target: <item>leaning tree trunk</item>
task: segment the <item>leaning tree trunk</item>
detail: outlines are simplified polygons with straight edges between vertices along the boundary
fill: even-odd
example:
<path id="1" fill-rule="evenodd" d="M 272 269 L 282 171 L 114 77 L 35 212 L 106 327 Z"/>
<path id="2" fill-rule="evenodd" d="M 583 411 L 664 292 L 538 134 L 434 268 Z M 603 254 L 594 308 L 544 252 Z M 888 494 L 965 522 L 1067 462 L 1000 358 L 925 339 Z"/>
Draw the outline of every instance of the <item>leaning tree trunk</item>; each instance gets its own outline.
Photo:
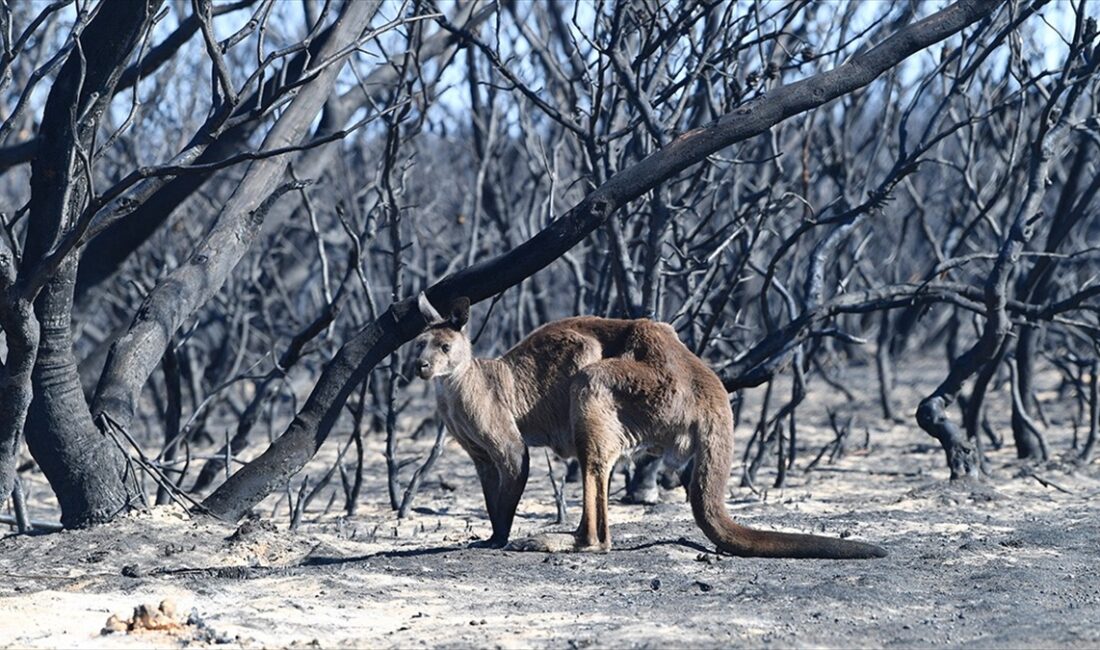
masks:
<path id="1" fill-rule="evenodd" d="M 128 330 L 113 344 L 93 400 L 91 412 L 126 427 L 134 418 L 142 389 L 159 364 L 175 333 L 184 321 L 216 294 L 259 234 L 265 217 L 275 200 L 295 185 L 283 184 L 289 152 L 253 161 L 207 233 L 186 262 L 165 275 L 145 298 Z M 311 65 L 321 66 L 283 111 L 264 139 L 261 151 L 281 150 L 299 145 L 324 104 L 347 57 L 379 7 L 380 0 L 362 1 L 345 3 L 330 36 Z"/>
<path id="2" fill-rule="evenodd" d="M 81 262 L 76 289 L 78 306 L 87 299 L 87 294 L 113 277 L 126 260 L 168 222 L 180 205 L 217 172 L 211 171 L 186 174 L 170 180 L 125 219 L 114 224 L 90 241 Z M 331 36 L 332 26 L 321 31 L 306 50 L 291 57 L 283 70 L 276 74 L 257 92 L 242 100 L 233 116 L 241 121 L 218 136 L 195 161 L 196 165 L 220 161 L 247 150 L 249 142 L 268 118 L 272 99 L 285 96 L 277 89 L 302 82 L 302 72 L 309 61 L 316 61 L 321 49 Z M 380 62 L 362 82 L 342 95 L 328 97 L 325 112 L 313 137 L 320 138 L 342 128 L 353 111 L 378 101 L 392 85 L 396 76 L 396 66 Z M 340 151 L 339 145 L 331 144 L 304 153 L 295 161 L 295 170 L 302 178 L 314 178 Z M 426 39 L 418 53 L 420 62 L 426 65 L 431 59 L 447 59 L 458 46 L 459 39 L 445 31 Z M 472 2 L 458 10 L 457 23 L 470 26 L 479 24 L 495 13 L 495 7 Z"/>

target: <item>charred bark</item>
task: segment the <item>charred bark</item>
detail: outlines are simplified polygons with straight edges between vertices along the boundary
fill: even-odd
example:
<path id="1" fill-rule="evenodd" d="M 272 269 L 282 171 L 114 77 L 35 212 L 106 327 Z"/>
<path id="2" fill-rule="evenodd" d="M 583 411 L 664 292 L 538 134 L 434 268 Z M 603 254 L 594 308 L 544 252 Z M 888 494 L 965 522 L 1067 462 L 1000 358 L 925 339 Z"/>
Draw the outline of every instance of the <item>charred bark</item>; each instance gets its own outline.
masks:
<path id="1" fill-rule="evenodd" d="M 77 218 L 87 199 L 96 131 L 132 50 L 150 25 L 160 0 L 150 0 L 99 11 L 89 22 L 50 90 L 39 131 L 37 152 L 31 166 L 30 216 L 20 280 L 36 267 Z M 127 506 L 133 493 L 125 480 L 126 458 L 116 443 L 95 426 L 83 396 L 76 367 L 70 322 L 77 261 L 72 255 L 62 263 L 34 300 L 35 315 L 40 324 L 40 340 L 32 378 L 34 394 L 27 421 L 26 432 L 29 449 L 46 475 L 62 507 L 62 523 L 70 527 L 105 521 Z"/>
<path id="2" fill-rule="evenodd" d="M 137 398 L 181 323 L 216 293 L 257 236 L 264 218 L 279 195 L 302 184 L 279 185 L 285 174 L 287 158 L 286 154 L 253 162 L 211 229 L 187 262 L 168 274 L 145 299 L 129 329 L 112 347 L 91 408 L 97 417 L 105 414 L 125 428 L 133 417 Z M 327 62 L 311 81 L 301 89 L 265 138 L 263 149 L 275 149 L 291 146 L 301 141 L 330 93 L 348 47 L 365 29 L 378 7 L 378 2 L 347 3 L 334 26 L 332 36 L 319 51 L 318 60 Z M 339 52 L 344 52 L 340 59 L 332 60 Z"/>
<path id="3" fill-rule="evenodd" d="M 113 278 L 125 261 L 171 218 L 178 208 L 213 176 L 214 171 L 189 173 L 170 180 L 127 217 L 111 226 L 91 241 L 82 257 L 76 288 L 78 304 L 82 303 L 89 292 Z M 249 141 L 267 118 L 273 99 L 283 96 L 283 89 L 301 83 L 302 73 L 308 61 L 315 60 L 332 33 L 332 28 L 321 31 L 306 51 L 291 58 L 286 67 L 255 94 L 242 100 L 233 118 L 236 123 L 208 143 L 204 152 L 194 161 L 195 165 L 217 162 L 247 150 Z M 378 101 L 395 79 L 394 65 L 381 64 L 366 78 L 363 87 L 374 91 L 369 97 L 359 88 L 328 98 L 325 113 L 314 136 L 323 137 L 341 129 L 355 110 Z M 336 147 L 328 145 L 305 153 L 294 166 L 301 177 L 312 178 L 330 163 Z M 418 53 L 422 63 L 434 58 L 445 58 L 457 48 L 458 39 L 448 32 L 441 32 L 427 39 Z M 473 26 L 481 23 L 495 12 L 494 4 L 469 3 L 454 20 L 461 24 Z M 209 135 L 200 132 L 191 144 L 200 142 Z M 221 7 L 214 7 L 215 15 Z"/>

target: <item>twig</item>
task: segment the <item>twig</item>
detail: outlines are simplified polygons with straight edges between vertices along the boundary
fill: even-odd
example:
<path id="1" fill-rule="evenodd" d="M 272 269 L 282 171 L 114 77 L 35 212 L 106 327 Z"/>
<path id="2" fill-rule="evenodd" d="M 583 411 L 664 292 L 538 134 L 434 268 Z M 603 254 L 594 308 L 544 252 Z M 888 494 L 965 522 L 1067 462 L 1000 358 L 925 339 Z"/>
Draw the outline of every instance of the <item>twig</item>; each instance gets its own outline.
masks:
<path id="1" fill-rule="evenodd" d="M 33 525 L 30 521 L 28 516 L 26 499 L 21 480 L 18 475 L 14 477 L 12 496 L 12 501 L 17 529 L 20 534 L 25 534 L 31 532 Z"/>
<path id="2" fill-rule="evenodd" d="M 31 528 L 54 532 L 63 530 L 63 527 L 60 523 L 35 520 L 28 520 L 28 524 Z M 18 525 L 17 516 L 0 514 L 0 524 L 13 525 Z"/>
<path id="3" fill-rule="evenodd" d="M 552 462 L 548 450 L 544 450 L 546 460 L 548 469 L 549 480 L 553 489 L 557 510 L 557 514 L 555 524 L 563 524 L 566 518 L 566 504 L 564 496 L 564 489 L 566 477 L 564 473 L 559 484 L 555 477 Z"/>
<path id="4" fill-rule="evenodd" d="M 404 518 L 408 513 L 424 476 L 429 472 L 442 453 L 446 430 L 440 421 L 437 425 L 437 434 L 432 448 L 427 459 L 414 473 L 409 482 L 404 493 L 402 501 L 398 511 L 398 518 Z"/>
<path id="5" fill-rule="evenodd" d="M 179 505 L 186 509 L 194 508 L 205 512 L 204 506 L 178 487 L 151 461 L 146 457 L 139 444 L 132 438 L 128 432 L 106 413 L 101 413 L 98 418 L 101 423 L 101 429 L 117 440 L 115 433 L 120 433 L 127 441 L 135 451 L 136 455 L 124 451 L 129 459 L 133 461 L 162 488 L 166 491 L 169 497 Z"/>
<path id="6" fill-rule="evenodd" d="M 1065 494 L 1074 494 L 1074 492 L 1054 482 L 1044 478 L 1032 471 L 1028 470 L 1023 475 L 1034 479 L 1044 487 L 1053 488 Z"/>

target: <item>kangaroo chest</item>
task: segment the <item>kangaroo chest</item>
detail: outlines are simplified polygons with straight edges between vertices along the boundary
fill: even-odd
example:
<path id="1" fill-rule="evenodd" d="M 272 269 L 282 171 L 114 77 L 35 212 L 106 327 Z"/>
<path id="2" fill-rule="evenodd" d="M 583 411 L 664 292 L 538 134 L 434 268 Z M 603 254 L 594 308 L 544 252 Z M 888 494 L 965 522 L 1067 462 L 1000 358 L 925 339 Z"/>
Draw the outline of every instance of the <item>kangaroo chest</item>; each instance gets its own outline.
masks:
<path id="1" fill-rule="evenodd" d="M 478 369 L 471 369 L 460 376 L 444 378 L 437 385 L 437 395 L 439 410 L 449 431 L 466 447 L 472 446 L 482 448 L 492 445 L 502 436 L 513 435 L 516 428 L 511 411 L 498 385 Z"/>
<path id="2" fill-rule="evenodd" d="M 456 439 L 465 446 L 471 443 L 483 448 L 487 430 L 493 424 L 488 421 L 483 412 L 485 409 L 470 405 L 452 390 L 441 387 L 438 393 L 438 409 L 447 428 Z"/>
<path id="3" fill-rule="evenodd" d="M 451 434 L 466 448 L 486 448 L 497 443 L 500 438 L 519 435 L 527 447 L 550 447 L 561 457 L 575 457 L 575 447 L 568 421 L 568 394 L 532 396 L 511 394 L 506 388 L 514 390 L 515 386 L 500 387 L 479 376 L 443 379 L 437 386 L 438 411 Z M 556 408 L 548 408 L 547 400 L 563 402 Z M 531 402 L 543 408 L 521 408 Z"/>

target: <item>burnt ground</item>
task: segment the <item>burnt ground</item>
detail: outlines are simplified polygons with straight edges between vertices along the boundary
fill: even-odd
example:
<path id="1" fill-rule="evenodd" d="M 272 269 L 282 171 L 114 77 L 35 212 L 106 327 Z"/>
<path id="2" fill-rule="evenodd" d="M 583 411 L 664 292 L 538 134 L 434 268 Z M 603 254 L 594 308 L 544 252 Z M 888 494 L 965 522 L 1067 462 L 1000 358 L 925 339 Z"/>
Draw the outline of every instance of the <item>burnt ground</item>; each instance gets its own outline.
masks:
<path id="1" fill-rule="evenodd" d="M 188 516 L 175 506 L 129 515 L 113 524 L 89 530 L 0 538 L 0 647 L 48 646 L 121 647 L 220 645 L 251 647 L 350 646 L 652 647 L 656 646 L 853 647 L 1096 647 L 1100 642 L 1100 524 L 1096 517 L 1100 464 L 1080 466 L 1064 458 L 1070 444 L 1069 399 L 1056 396 L 1051 379 L 1040 396 L 1050 423 L 1046 433 L 1058 460 L 1036 466 L 1019 464 L 1010 448 L 991 453 L 993 477 L 979 485 L 949 486 L 940 450 L 910 422 L 886 423 L 877 416 L 873 379 L 852 368 L 848 383 L 870 391 L 851 402 L 818 381 L 800 418 L 800 461 L 786 488 L 756 492 L 731 485 L 729 506 L 737 520 L 757 527 L 845 536 L 882 543 L 891 552 L 887 559 L 863 561 L 771 560 L 718 557 L 694 525 L 682 490 L 665 491 L 658 506 L 612 505 L 614 548 L 610 553 L 553 555 L 465 549 L 466 542 L 488 533 L 472 465 L 457 447 L 450 444 L 417 498 L 417 513 L 398 521 L 389 510 L 380 441 L 372 439 L 364 498 L 356 518 L 322 513 L 329 497 L 318 497 L 298 530 L 289 530 L 284 496 L 271 498 L 260 510 L 271 519 L 238 527 Z M 553 497 L 541 450 L 532 455 L 532 475 L 516 524 L 518 536 L 555 527 Z M 178 626 L 100 635 L 109 615 L 128 618 L 136 605 L 172 600 Z M 806 473 L 805 466 L 834 436 L 826 413 L 829 407 L 854 418 L 847 454 Z M 935 372 L 922 372 L 898 391 L 898 402 L 908 412 L 936 380 Z M 29 487 L 40 519 L 50 516 L 48 492 L 38 477 Z M 1007 433 L 1008 405 L 996 400 L 990 408 L 993 424 Z M 579 485 L 567 485 L 569 524 L 579 516 Z M 425 453 L 432 441 L 405 442 L 403 454 Z M 311 469 L 319 476 L 338 444 Z M 757 484 L 771 485 L 775 470 L 765 469 Z M 745 444 L 750 421 L 739 432 L 739 447 Z"/>

